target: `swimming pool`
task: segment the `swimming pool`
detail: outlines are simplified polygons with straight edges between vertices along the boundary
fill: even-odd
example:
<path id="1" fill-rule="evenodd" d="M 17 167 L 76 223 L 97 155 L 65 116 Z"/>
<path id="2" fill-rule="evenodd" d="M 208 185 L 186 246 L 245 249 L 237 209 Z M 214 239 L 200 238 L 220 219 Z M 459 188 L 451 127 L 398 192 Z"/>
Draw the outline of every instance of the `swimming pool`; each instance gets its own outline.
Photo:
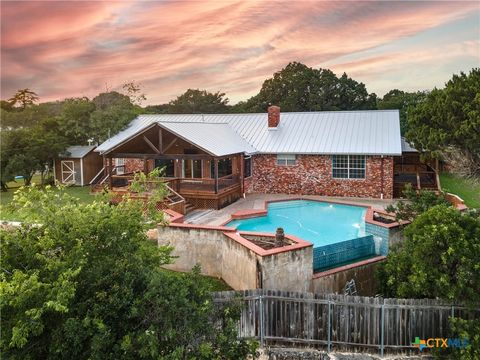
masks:
<path id="1" fill-rule="evenodd" d="M 304 200 L 292 200 L 288 201 L 274 202 L 268 204 L 268 208 L 267 215 L 258 217 L 231 221 L 225 226 L 234 227 L 238 230 L 275 233 L 277 227 L 282 227 L 287 234 L 291 234 L 312 243 L 316 247 L 328 245 L 365 236 L 365 216 L 367 209 L 363 207 L 325 202 Z"/>

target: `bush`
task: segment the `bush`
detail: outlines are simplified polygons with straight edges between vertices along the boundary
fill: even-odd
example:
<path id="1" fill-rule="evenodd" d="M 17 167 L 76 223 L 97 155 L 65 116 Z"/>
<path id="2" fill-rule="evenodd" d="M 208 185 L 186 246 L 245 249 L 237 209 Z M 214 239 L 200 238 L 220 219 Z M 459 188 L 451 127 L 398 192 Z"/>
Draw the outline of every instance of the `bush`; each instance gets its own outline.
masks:
<path id="1" fill-rule="evenodd" d="M 0 347 L 3 357 L 10 359 L 211 359 L 244 358 L 255 350 L 255 344 L 237 339 L 234 325 L 239 314 L 237 308 L 216 309 L 210 296 L 211 286 L 200 278 L 198 270 L 180 277 L 161 270 L 160 265 L 170 262 L 171 247 L 159 248 L 148 240 L 145 233 L 145 220 L 140 201 L 124 200 L 116 206 L 109 205 L 107 201 L 96 201 L 91 204 L 82 204 L 62 191 L 55 192 L 47 187 L 45 191 L 30 187 L 17 193 L 14 200 L 17 213 L 24 221 L 21 227 L 1 231 L 1 241 L 0 305 L 2 329 Z"/>

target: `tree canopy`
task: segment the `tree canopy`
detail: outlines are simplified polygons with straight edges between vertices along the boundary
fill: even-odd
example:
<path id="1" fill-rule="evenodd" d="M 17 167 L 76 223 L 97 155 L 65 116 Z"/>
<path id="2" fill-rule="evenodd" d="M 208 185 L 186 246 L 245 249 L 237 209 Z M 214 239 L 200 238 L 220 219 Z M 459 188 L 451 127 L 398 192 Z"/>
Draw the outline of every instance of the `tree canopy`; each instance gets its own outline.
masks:
<path id="1" fill-rule="evenodd" d="M 241 112 L 264 112 L 270 103 L 280 106 L 283 111 L 311 111 L 344 110 L 376 109 L 376 95 L 368 93 L 364 84 L 351 79 L 345 73 L 339 78 L 331 71 L 327 69 L 315 69 L 298 62 L 292 62 L 280 71 L 275 73 L 272 78 L 265 80 L 259 93 L 246 101 L 240 103 L 234 107 L 234 111 Z"/>
<path id="2" fill-rule="evenodd" d="M 400 122 L 401 132 L 403 135 L 407 133 L 408 127 L 407 116 L 409 111 L 412 111 L 415 106 L 424 100 L 428 93 L 424 91 L 411 92 L 407 92 L 396 89 L 388 91 L 381 99 L 378 99 L 377 103 L 378 109 L 382 110 L 385 109 L 398 109 L 400 116 Z"/>
<path id="3" fill-rule="evenodd" d="M 418 148 L 426 152 L 427 156 L 434 157 L 442 157 L 442 152 L 451 147 L 460 150 L 464 156 L 471 158 L 476 165 L 476 175 L 480 177 L 480 68 L 474 68 L 467 74 L 454 75 L 446 84 L 445 89 L 434 89 L 426 96 L 425 100 L 420 103 L 409 112 L 407 137 Z"/>
<path id="4" fill-rule="evenodd" d="M 437 205 L 420 214 L 412 223 L 405 228 L 403 241 L 395 248 L 391 249 L 386 261 L 378 272 L 383 295 L 387 297 L 412 298 L 439 298 L 450 302 L 461 303 L 478 309 L 480 289 L 480 267 L 478 261 L 480 257 L 480 214 L 475 209 L 463 214 L 451 206 Z M 450 320 L 451 332 L 456 336 L 469 339 L 470 346 L 466 349 L 441 354 L 454 359 L 477 359 L 480 355 L 480 319 L 468 320 L 455 318 Z"/>
<path id="5" fill-rule="evenodd" d="M 169 113 L 179 113 L 183 114 L 196 113 L 224 113 L 229 112 L 228 105 L 229 100 L 226 98 L 224 93 L 218 92 L 212 93 L 205 90 L 193 89 L 188 89 L 186 92 L 169 102 L 165 110 Z"/>
<path id="6" fill-rule="evenodd" d="M 16 92 L 8 101 L 12 106 L 13 107 L 19 106 L 23 109 L 34 104 L 36 102 L 38 102 L 39 98 L 37 94 L 33 91 L 27 88 L 23 89 L 21 89 Z"/>
<path id="7" fill-rule="evenodd" d="M 96 201 L 91 204 L 78 204 L 77 200 L 63 192 L 43 191 L 30 187 L 16 195 L 14 206 L 23 222 L 22 227 L 1 230 L 1 243 L 0 304 L 2 328 L 0 347 L 3 356 L 10 359 L 243 359 L 255 349 L 255 344 L 238 339 L 235 324 L 239 312 L 233 307 L 215 307 L 210 294 L 211 286 L 196 272 L 179 275 L 160 269 L 161 265 L 172 261 L 169 247 L 159 248 L 146 238 L 142 202 L 131 200 L 112 206 L 106 201 Z"/>

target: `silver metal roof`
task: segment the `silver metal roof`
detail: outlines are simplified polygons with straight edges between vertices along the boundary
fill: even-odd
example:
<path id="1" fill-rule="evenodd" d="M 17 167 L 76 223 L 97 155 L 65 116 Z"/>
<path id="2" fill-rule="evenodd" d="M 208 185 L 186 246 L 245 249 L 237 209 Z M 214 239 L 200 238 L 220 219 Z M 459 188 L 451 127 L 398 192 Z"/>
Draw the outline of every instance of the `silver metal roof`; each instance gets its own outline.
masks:
<path id="1" fill-rule="evenodd" d="M 416 149 L 410 145 L 404 137 L 402 137 L 401 140 L 402 149 L 402 153 L 405 152 L 418 152 L 417 149 Z"/>
<path id="2" fill-rule="evenodd" d="M 402 149 L 398 110 L 366 110 L 364 111 L 345 111 L 281 113 L 279 127 L 273 131 L 267 127 L 267 113 L 241 114 L 141 115 L 132 122 L 129 127 L 100 145 L 96 150 L 103 153 L 110 150 L 157 123 L 163 127 L 170 127 L 173 132 L 174 127 L 181 132 L 180 136 L 206 150 L 208 146 L 216 145 L 218 152 L 232 151 L 227 147 L 232 146 L 236 152 L 239 147 L 244 146 L 243 151 L 249 153 L 341 154 L 390 155 L 401 155 Z M 221 127 L 212 127 L 212 123 L 225 125 Z M 238 141 L 233 140 L 233 132 L 238 136 Z M 196 124 L 181 127 L 180 123 Z M 220 131 L 213 141 L 215 131 Z M 234 132 L 224 130 L 228 127 Z"/>
<path id="3" fill-rule="evenodd" d="M 159 126 L 188 141 L 196 145 L 205 151 L 215 156 L 221 156 L 245 152 L 250 154 L 256 150 L 251 146 L 242 138 L 226 123 L 187 122 L 158 122 Z"/>
<path id="4" fill-rule="evenodd" d="M 59 154 L 59 157 L 64 158 L 82 158 L 95 148 L 95 146 L 69 146 L 63 153 Z"/>

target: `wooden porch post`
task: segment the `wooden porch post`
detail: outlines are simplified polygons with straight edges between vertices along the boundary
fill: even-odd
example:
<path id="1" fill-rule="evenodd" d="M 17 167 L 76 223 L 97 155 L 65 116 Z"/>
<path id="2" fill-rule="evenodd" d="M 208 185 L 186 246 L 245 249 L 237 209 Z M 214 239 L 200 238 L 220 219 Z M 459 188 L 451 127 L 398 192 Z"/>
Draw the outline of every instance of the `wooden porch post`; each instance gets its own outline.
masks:
<path id="1" fill-rule="evenodd" d="M 240 179 L 241 193 L 243 197 L 244 191 L 244 157 L 242 153 L 240 156 Z"/>
<path id="2" fill-rule="evenodd" d="M 214 182 L 215 194 L 218 194 L 218 160 L 216 157 L 214 160 Z"/>
<path id="3" fill-rule="evenodd" d="M 112 176 L 113 174 L 112 172 L 113 168 L 112 161 L 112 157 L 109 157 L 108 160 L 108 167 L 109 181 L 109 185 L 110 189 L 113 189 L 113 180 Z"/>

